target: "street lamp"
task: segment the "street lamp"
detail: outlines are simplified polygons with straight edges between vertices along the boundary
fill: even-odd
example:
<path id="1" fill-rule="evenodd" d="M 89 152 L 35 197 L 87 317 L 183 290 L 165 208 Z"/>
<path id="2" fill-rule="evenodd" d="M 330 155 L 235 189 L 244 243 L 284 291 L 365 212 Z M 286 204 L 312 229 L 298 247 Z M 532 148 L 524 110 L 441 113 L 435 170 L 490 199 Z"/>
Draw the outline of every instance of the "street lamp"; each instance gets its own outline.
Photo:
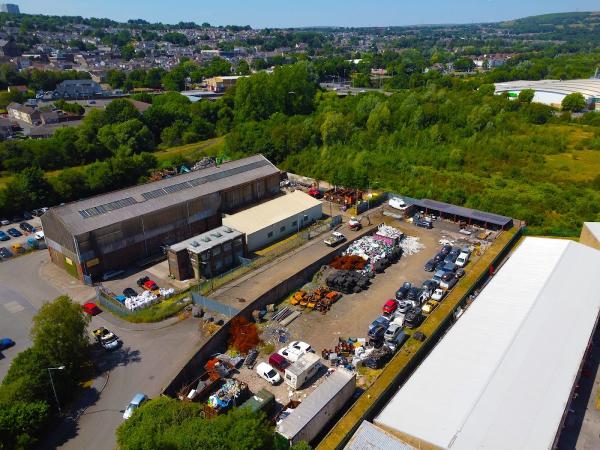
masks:
<path id="1" fill-rule="evenodd" d="M 50 378 L 51 384 L 59 412 L 59 415 L 62 415 L 62 413 L 59 400 L 57 394 L 53 381 L 52 374 L 51 370 L 64 370 L 66 366 L 62 365 L 58 367 L 53 367 L 47 368 Z"/>

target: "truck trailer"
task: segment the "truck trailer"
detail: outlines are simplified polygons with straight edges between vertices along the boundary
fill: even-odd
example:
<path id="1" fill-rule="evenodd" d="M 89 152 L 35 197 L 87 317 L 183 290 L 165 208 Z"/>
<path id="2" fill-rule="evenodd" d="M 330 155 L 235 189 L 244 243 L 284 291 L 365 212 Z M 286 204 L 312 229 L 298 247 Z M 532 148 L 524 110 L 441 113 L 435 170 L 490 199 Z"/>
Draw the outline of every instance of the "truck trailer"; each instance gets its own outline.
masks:
<path id="1" fill-rule="evenodd" d="M 307 380 L 317 373 L 321 365 L 319 356 L 310 352 L 302 355 L 297 361 L 287 368 L 285 369 L 284 378 L 285 383 L 294 389 L 298 389 L 302 387 Z"/>
<path id="2" fill-rule="evenodd" d="M 356 377 L 355 373 L 342 368 L 337 368 L 332 374 L 309 395 L 305 400 L 277 425 L 276 431 L 293 445 L 301 441 L 312 442 L 331 420 L 347 403 L 354 394 L 356 387 Z"/>

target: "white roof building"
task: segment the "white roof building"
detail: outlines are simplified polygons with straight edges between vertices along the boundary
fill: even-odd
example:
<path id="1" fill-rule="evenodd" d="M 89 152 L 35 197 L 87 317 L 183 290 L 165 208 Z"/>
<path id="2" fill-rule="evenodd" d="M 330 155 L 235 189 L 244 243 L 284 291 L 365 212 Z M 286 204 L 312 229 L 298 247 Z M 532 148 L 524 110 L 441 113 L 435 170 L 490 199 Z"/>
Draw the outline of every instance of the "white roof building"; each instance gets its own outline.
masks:
<path id="1" fill-rule="evenodd" d="M 523 90 L 530 89 L 535 91 L 534 100 L 532 101 L 555 106 L 560 105 L 565 96 L 574 93 L 581 93 L 589 104 L 600 97 L 600 79 L 593 78 L 591 79 L 557 80 L 541 80 L 533 81 L 523 80 L 504 82 L 495 84 L 496 94 L 507 92 L 517 94 Z"/>
<path id="2" fill-rule="evenodd" d="M 421 365 L 376 418 L 374 423 L 417 446 L 415 442 L 453 449 L 496 449 L 531 450 L 552 448 L 559 429 L 598 317 L 600 298 L 597 282 L 600 274 L 600 252 L 572 241 L 529 237 L 524 240 L 460 319 L 448 332 Z"/>

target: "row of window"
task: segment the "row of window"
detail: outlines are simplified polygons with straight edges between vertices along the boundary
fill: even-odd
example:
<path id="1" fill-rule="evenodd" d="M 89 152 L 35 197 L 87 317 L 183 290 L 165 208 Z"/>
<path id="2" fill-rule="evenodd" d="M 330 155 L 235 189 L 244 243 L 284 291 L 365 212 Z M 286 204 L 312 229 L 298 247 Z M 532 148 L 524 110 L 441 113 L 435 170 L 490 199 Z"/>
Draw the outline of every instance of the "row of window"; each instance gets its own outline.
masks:
<path id="1" fill-rule="evenodd" d="M 280 227 L 280 233 L 284 233 L 286 230 L 286 226 L 284 225 Z M 294 228 L 298 226 L 298 221 L 296 220 L 292 222 L 292 228 Z M 309 219 L 308 215 L 304 215 L 303 220 L 303 222 L 307 222 Z M 273 231 L 272 231 L 267 234 L 268 239 L 273 237 Z"/>

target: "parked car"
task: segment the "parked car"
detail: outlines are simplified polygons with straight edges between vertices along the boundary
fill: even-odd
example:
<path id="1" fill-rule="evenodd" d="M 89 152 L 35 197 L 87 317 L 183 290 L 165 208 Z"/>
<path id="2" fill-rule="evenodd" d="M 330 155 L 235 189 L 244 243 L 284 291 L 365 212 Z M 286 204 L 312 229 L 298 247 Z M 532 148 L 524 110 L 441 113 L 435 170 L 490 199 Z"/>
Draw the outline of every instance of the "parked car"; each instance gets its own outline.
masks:
<path id="1" fill-rule="evenodd" d="M 402 300 L 406 298 L 408 292 L 412 286 L 413 285 L 409 282 L 404 282 L 402 286 L 396 292 L 395 296 L 397 300 Z"/>
<path id="2" fill-rule="evenodd" d="M 135 410 L 142 406 L 144 402 L 148 401 L 148 397 L 142 393 L 136 393 L 128 405 L 124 412 L 123 417 L 125 419 L 129 419 Z"/>
<path id="3" fill-rule="evenodd" d="M 361 224 L 360 220 L 353 216 L 349 219 L 348 225 L 351 230 L 358 231 L 362 228 L 362 224 Z"/>
<path id="4" fill-rule="evenodd" d="M 443 245 L 440 251 L 440 253 L 444 254 L 445 255 L 449 254 L 452 249 L 452 246 L 448 244 L 444 244 L 446 245 Z"/>
<path id="5" fill-rule="evenodd" d="M 419 297 L 421 293 L 421 291 L 419 288 L 412 286 L 408 291 L 406 297 L 407 300 L 417 300 Z"/>
<path id="6" fill-rule="evenodd" d="M 436 265 L 436 261 L 434 259 L 430 259 L 432 260 L 427 261 L 424 267 L 424 270 L 428 272 L 433 272 L 435 268 Z"/>
<path id="7" fill-rule="evenodd" d="M 433 227 L 433 225 L 431 221 L 423 219 L 416 219 L 414 222 L 417 227 L 420 227 L 428 229 L 432 229 Z"/>
<path id="8" fill-rule="evenodd" d="M 391 359 L 392 353 L 390 350 L 388 350 L 381 354 L 377 358 L 370 356 L 363 360 L 363 366 L 373 369 L 379 369 L 383 367 Z M 387 347 L 382 347 L 385 348 Z"/>
<path id="9" fill-rule="evenodd" d="M 395 338 L 390 340 L 386 340 L 385 345 L 388 349 L 389 348 L 392 353 L 392 354 L 396 353 L 399 349 L 406 341 L 409 337 L 402 329 L 400 331 Z"/>
<path id="10" fill-rule="evenodd" d="M 322 198 L 323 196 L 322 192 L 318 189 L 314 188 L 312 188 L 307 191 L 308 195 L 312 196 L 313 198 L 318 199 Z"/>
<path id="11" fill-rule="evenodd" d="M 45 235 L 43 231 L 40 230 L 40 231 L 35 232 L 35 236 L 34 234 L 36 240 L 43 240 L 45 239 Z"/>
<path id="12" fill-rule="evenodd" d="M 19 237 L 23 235 L 22 233 L 15 228 L 9 228 L 7 231 L 8 234 L 12 237 Z"/>
<path id="13" fill-rule="evenodd" d="M 95 303 L 91 302 L 87 302 L 82 307 L 84 312 L 92 316 L 94 316 L 101 313 L 102 311 Z"/>
<path id="14" fill-rule="evenodd" d="M 393 197 L 388 201 L 388 205 L 393 208 L 403 211 L 407 209 L 409 207 L 406 203 L 402 198 L 398 197 Z"/>
<path id="15" fill-rule="evenodd" d="M 439 285 L 435 282 L 431 280 L 427 280 L 423 281 L 422 286 L 423 291 L 429 292 L 429 297 Z"/>
<path id="16" fill-rule="evenodd" d="M 436 272 L 443 269 L 446 263 L 442 260 L 437 262 L 435 267 L 434 272 Z"/>
<path id="17" fill-rule="evenodd" d="M 335 231 L 325 240 L 324 241 L 325 244 L 331 247 L 334 247 L 346 240 L 345 236 L 342 233 Z"/>
<path id="18" fill-rule="evenodd" d="M 33 215 L 29 212 L 25 211 L 22 214 L 23 218 L 26 220 L 31 220 L 33 219 Z"/>
<path id="19" fill-rule="evenodd" d="M 244 365 L 248 368 L 251 369 L 253 368 L 257 358 L 260 352 L 256 349 L 251 349 L 253 350 L 250 350 L 244 361 Z"/>
<path id="20" fill-rule="evenodd" d="M 431 299 L 433 300 L 440 301 L 445 297 L 446 293 L 447 292 L 440 288 L 437 288 L 432 295 Z"/>
<path id="21" fill-rule="evenodd" d="M 453 273 L 445 273 L 442 277 L 440 284 L 440 287 L 444 289 L 449 290 L 453 288 L 454 286 L 458 281 L 458 280 Z"/>
<path id="22" fill-rule="evenodd" d="M 307 353 L 312 351 L 312 347 L 307 343 L 302 341 L 292 341 L 288 346 L 303 353 Z"/>
<path id="23" fill-rule="evenodd" d="M 403 300 L 398 303 L 398 307 L 397 311 L 401 313 L 406 313 L 415 306 L 415 302 L 411 300 Z"/>
<path id="24" fill-rule="evenodd" d="M 124 270 L 117 269 L 115 270 L 110 270 L 106 272 L 102 275 L 102 279 L 103 281 L 107 281 L 116 277 L 124 273 Z"/>
<path id="25" fill-rule="evenodd" d="M 424 318 L 422 314 L 421 308 L 412 308 L 406 315 L 404 321 L 404 326 L 411 328 L 417 328 L 422 322 Z"/>
<path id="26" fill-rule="evenodd" d="M 381 341 L 383 338 L 387 327 L 381 324 L 376 326 L 369 330 L 368 335 L 369 338 L 373 341 Z"/>
<path id="27" fill-rule="evenodd" d="M 469 259 L 469 254 L 464 252 L 461 252 L 458 257 L 456 261 L 456 265 L 461 268 L 465 266 L 467 263 Z"/>
<path id="28" fill-rule="evenodd" d="M 145 282 L 142 286 L 145 290 L 150 291 L 158 291 L 159 289 L 157 283 L 150 279 L 149 280 Z"/>
<path id="29" fill-rule="evenodd" d="M 118 337 L 113 332 L 103 327 L 94 330 L 93 333 L 96 339 L 105 350 L 110 351 L 114 350 L 120 346 L 121 344 Z"/>
<path id="30" fill-rule="evenodd" d="M 21 222 L 19 225 L 19 226 L 23 231 L 28 232 L 30 233 L 35 231 L 35 227 L 26 222 Z"/>
<path id="31" fill-rule="evenodd" d="M 0 219 L 0 225 L 5 226 L 10 224 L 10 221 L 7 219 Z"/>
<path id="32" fill-rule="evenodd" d="M 458 249 L 453 249 L 447 256 L 444 261 L 447 263 L 455 263 L 460 253 L 460 250 Z"/>
<path id="33" fill-rule="evenodd" d="M 139 294 L 133 289 L 128 287 L 123 290 L 123 294 L 124 296 L 129 298 L 132 297 L 137 297 Z"/>
<path id="34" fill-rule="evenodd" d="M 402 326 L 396 323 L 391 323 L 388 327 L 384 334 L 384 339 L 387 341 L 395 339 L 398 334 L 402 331 Z"/>
<path id="35" fill-rule="evenodd" d="M 291 363 L 293 363 L 297 361 L 297 360 L 305 353 L 300 350 L 293 348 L 289 347 L 285 347 L 276 352 L 279 354 Z"/>
<path id="36" fill-rule="evenodd" d="M 12 257 L 14 255 L 5 247 L 0 247 L 0 258 L 5 259 Z"/>
<path id="37" fill-rule="evenodd" d="M 387 328 L 388 325 L 390 321 L 390 318 L 383 315 L 381 316 L 380 316 L 372 322 L 369 326 L 369 331 L 373 328 L 379 325 L 385 326 Z"/>
<path id="38" fill-rule="evenodd" d="M 422 309 L 422 312 L 425 314 L 429 314 L 438 306 L 438 302 L 434 300 L 430 300 L 426 302 Z"/>
<path id="39" fill-rule="evenodd" d="M 2 351 L 14 346 L 16 344 L 15 343 L 12 339 L 8 338 L 1 338 L 0 341 L 0 351 Z"/>
<path id="40" fill-rule="evenodd" d="M 282 372 L 290 365 L 289 361 L 279 353 L 275 353 L 271 354 L 268 360 L 269 365 L 270 365 L 279 371 Z"/>
<path id="41" fill-rule="evenodd" d="M 447 272 L 455 273 L 458 268 L 458 266 L 454 263 L 449 262 L 445 264 L 443 270 Z"/>
<path id="42" fill-rule="evenodd" d="M 436 263 L 436 264 L 444 260 L 444 258 L 448 255 L 445 253 L 439 252 L 433 258 Z"/>
<path id="43" fill-rule="evenodd" d="M 278 372 L 270 365 L 268 363 L 262 362 L 257 366 L 256 371 L 259 376 L 267 381 L 273 385 L 279 384 L 282 379 Z"/>
<path id="44" fill-rule="evenodd" d="M 465 274 L 465 270 L 463 268 L 458 268 L 455 274 L 455 277 L 459 279 L 463 277 Z"/>
<path id="45" fill-rule="evenodd" d="M 384 314 L 391 314 L 395 312 L 398 307 L 397 301 L 392 299 L 391 299 L 385 302 L 382 309 Z"/>
<path id="46" fill-rule="evenodd" d="M 20 216 L 17 215 L 12 217 L 11 222 L 15 223 L 19 223 L 19 222 L 23 221 L 23 218 Z"/>
<path id="47" fill-rule="evenodd" d="M 438 284 L 441 283 L 443 275 L 447 273 L 443 270 L 437 270 L 432 278 L 432 280 L 437 282 Z"/>

